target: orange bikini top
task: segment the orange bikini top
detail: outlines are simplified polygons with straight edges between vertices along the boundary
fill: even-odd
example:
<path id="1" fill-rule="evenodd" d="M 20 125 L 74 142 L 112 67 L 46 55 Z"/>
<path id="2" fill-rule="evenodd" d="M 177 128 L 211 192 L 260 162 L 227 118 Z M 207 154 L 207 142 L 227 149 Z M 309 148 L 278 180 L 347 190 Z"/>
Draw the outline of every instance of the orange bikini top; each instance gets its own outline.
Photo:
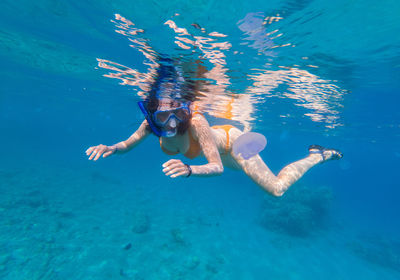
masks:
<path id="1" fill-rule="evenodd" d="M 201 152 L 201 148 L 199 142 L 195 140 L 190 129 L 188 130 L 189 136 L 189 148 L 185 154 L 183 155 L 186 157 L 192 159 L 198 156 Z M 170 151 L 164 148 L 162 144 L 162 139 L 160 136 L 160 146 L 164 153 L 168 154 L 169 155 L 175 155 L 179 153 L 178 151 Z"/>
<path id="2" fill-rule="evenodd" d="M 200 155 L 201 151 L 201 148 L 199 142 L 194 138 L 190 129 L 188 130 L 189 136 L 189 148 L 185 154 L 183 155 L 186 157 L 191 159 L 195 158 Z M 234 126 L 230 125 L 216 125 L 218 126 L 213 126 L 210 128 L 215 129 L 224 129 L 226 133 L 227 137 L 226 145 L 224 154 L 227 154 L 229 151 L 230 142 L 229 139 L 229 130 Z M 164 148 L 162 144 L 162 139 L 160 136 L 160 146 L 164 153 L 168 154 L 169 155 L 175 155 L 179 153 L 178 151 L 170 151 Z M 193 115 L 197 114 L 201 114 L 198 112 L 194 112 Z"/>

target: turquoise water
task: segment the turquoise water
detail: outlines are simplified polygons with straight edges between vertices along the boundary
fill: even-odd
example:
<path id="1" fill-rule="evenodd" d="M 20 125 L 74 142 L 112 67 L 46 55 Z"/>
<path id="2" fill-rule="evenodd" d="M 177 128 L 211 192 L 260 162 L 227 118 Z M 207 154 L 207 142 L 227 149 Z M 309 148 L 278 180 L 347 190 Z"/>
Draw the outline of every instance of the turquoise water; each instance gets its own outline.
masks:
<path id="1" fill-rule="evenodd" d="M 1 131 L 0 192 L 0 279 L 400 279 L 400 195 L 398 177 L 400 154 L 400 114 L 398 110 L 400 81 L 400 4 L 396 1 L 249 1 L 168 1 L 7 1 L 0 2 L 0 127 Z M 171 179 L 163 175 L 161 165 L 170 158 L 160 151 L 157 137 L 150 137 L 137 148 L 127 154 L 93 162 L 87 160 L 84 151 L 90 146 L 102 143 L 110 145 L 130 136 L 143 118 L 136 104 L 147 84 L 142 79 L 153 67 L 155 54 L 167 55 L 193 66 L 200 60 L 206 70 L 207 87 L 199 104 L 212 124 L 229 123 L 264 134 L 269 142 L 261 155 L 273 172 L 277 173 L 283 166 L 306 155 L 309 144 L 319 144 L 342 149 L 345 158 L 316 166 L 280 198 L 271 198 L 242 173 L 226 169 L 222 176 L 207 178 Z M 179 156 L 185 163 L 204 164 L 204 158 L 190 161 Z"/>

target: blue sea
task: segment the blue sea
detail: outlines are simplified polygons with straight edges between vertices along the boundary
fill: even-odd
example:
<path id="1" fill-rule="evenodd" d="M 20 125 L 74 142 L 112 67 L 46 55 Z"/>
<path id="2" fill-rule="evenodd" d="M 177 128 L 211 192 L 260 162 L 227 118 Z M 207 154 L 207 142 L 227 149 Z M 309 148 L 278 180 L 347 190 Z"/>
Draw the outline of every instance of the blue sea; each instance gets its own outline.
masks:
<path id="1" fill-rule="evenodd" d="M 220 280 L 308 279 L 400 279 L 400 110 L 400 2 L 395 0 L 374 1 L 370 0 L 339 1 L 309 0 L 230 1 L 196 0 L 191 1 L 95 0 L 70 1 L 54 0 L 1 0 L 0 8 L 0 279 L 122 279 L 216 279 Z M 188 68 L 182 75 L 194 74 L 202 66 L 204 88 L 196 104 L 211 124 L 232 124 L 244 130 L 257 132 L 266 136 L 269 144 L 260 154 L 275 175 L 287 164 L 307 156 L 309 145 L 316 144 L 339 149 L 345 156 L 339 161 L 331 161 L 315 166 L 281 197 L 273 197 L 262 190 L 243 173 L 226 169 L 221 176 L 212 177 L 168 178 L 162 171 L 162 164 L 173 157 L 190 164 L 205 164 L 206 159 L 189 160 L 180 155 L 172 157 L 161 152 L 157 137 L 151 136 L 128 153 L 90 162 L 85 152 L 88 147 L 100 144 L 111 145 L 128 138 L 144 119 L 136 103 L 146 95 L 157 55 L 171 58 Z"/>

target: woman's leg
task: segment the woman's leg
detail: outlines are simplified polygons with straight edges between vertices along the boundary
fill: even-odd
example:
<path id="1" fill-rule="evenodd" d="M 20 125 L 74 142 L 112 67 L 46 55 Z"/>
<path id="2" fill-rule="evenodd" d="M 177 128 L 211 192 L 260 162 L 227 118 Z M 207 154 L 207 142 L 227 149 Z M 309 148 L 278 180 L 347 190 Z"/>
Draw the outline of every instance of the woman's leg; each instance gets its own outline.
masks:
<path id="1" fill-rule="evenodd" d="M 245 173 L 256 183 L 267 192 L 275 196 L 282 196 L 287 189 L 307 172 L 313 166 L 323 161 L 322 155 L 317 154 L 311 154 L 307 157 L 288 165 L 281 170 L 277 176 L 274 175 L 259 155 L 253 156 L 252 158 L 245 160 L 240 156 L 232 155 Z"/>
<path id="2" fill-rule="evenodd" d="M 329 149 L 321 150 L 324 148 L 320 146 L 310 146 L 310 154 L 305 158 L 288 165 L 281 170 L 277 176 L 274 175 L 259 155 L 254 156 L 251 158 L 246 160 L 239 156 L 235 155 L 231 152 L 232 156 L 244 172 L 256 183 L 267 192 L 275 196 L 282 196 L 288 188 L 303 176 L 309 169 L 317 164 L 333 158 L 341 158 L 342 156 L 340 152 L 333 149 Z M 233 128 L 230 132 L 231 137 L 235 139 L 241 134 Z"/>

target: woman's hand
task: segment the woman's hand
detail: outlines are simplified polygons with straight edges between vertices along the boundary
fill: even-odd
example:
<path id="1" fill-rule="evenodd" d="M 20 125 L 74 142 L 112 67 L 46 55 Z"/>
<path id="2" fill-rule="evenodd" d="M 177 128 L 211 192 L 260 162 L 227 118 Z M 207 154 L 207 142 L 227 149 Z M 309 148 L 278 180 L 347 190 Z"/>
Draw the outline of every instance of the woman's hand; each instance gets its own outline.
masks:
<path id="1" fill-rule="evenodd" d="M 190 171 L 188 167 L 180 160 L 176 159 L 171 159 L 163 164 L 162 166 L 163 168 L 163 172 L 164 172 L 166 176 L 171 176 L 169 177 L 173 178 L 180 176 L 184 176 L 186 177 L 189 175 Z"/>
<path id="2" fill-rule="evenodd" d="M 110 146 L 102 145 L 102 144 L 97 146 L 93 146 L 88 149 L 87 149 L 86 153 L 89 157 L 89 161 L 90 160 L 94 159 L 95 161 L 98 160 L 103 154 L 103 158 L 105 158 L 111 155 L 116 152 L 116 147 L 114 146 Z"/>

